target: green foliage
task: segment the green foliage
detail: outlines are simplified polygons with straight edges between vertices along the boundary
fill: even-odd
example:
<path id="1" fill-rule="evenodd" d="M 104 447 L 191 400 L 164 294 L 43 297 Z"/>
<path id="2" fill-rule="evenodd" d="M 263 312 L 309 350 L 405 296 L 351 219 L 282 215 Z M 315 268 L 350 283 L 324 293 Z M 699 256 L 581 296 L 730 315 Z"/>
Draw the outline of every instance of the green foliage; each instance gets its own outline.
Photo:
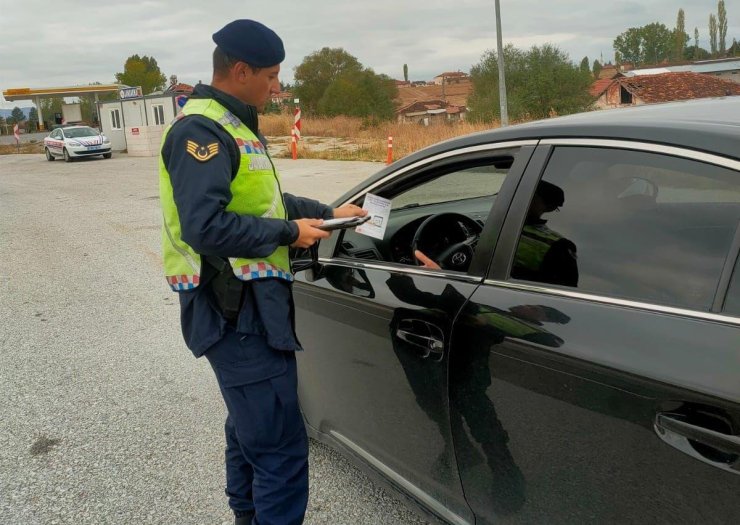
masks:
<path id="1" fill-rule="evenodd" d="M 588 90 L 592 80 L 590 72 L 584 71 L 571 63 L 567 53 L 550 44 L 535 46 L 526 51 L 518 49 L 509 44 L 504 49 L 505 70 L 507 89 L 508 110 L 510 117 L 514 120 L 529 118 L 534 119 L 545 118 L 554 113 L 560 115 L 579 112 L 587 110 L 593 101 Z M 496 51 L 490 49 L 482 57 L 480 62 L 471 69 L 473 92 L 469 100 L 471 111 L 470 117 L 474 120 L 482 122 L 489 122 L 499 118 L 498 64 Z"/>
<path id="2" fill-rule="evenodd" d="M 82 120 L 91 124 L 98 125 L 98 112 L 95 100 L 94 95 L 79 96 L 80 107 Z M 115 92 L 98 93 L 98 100 L 101 102 L 116 100 L 119 95 Z M 93 82 L 88 85 L 103 85 L 99 82 Z"/>
<path id="3" fill-rule="evenodd" d="M 15 106 L 12 111 L 10 117 L 7 118 L 7 122 L 12 125 L 18 123 L 25 121 L 26 119 L 24 112 L 17 106 Z"/>
<path id="4" fill-rule="evenodd" d="M 29 112 L 28 120 L 29 124 L 29 131 L 35 131 L 38 127 L 38 111 L 36 107 L 32 107 Z"/>
<path id="5" fill-rule="evenodd" d="M 727 23 L 727 15 L 724 0 L 719 0 L 718 5 L 718 14 L 717 18 L 718 28 L 718 35 L 719 39 L 718 46 L 718 50 L 721 56 L 725 56 L 726 52 L 726 45 Z"/>
<path id="6" fill-rule="evenodd" d="M 716 57 L 718 49 L 718 30 L 717 19 L 714 14 L 710 14 L 709 19 L 710 46 L 710 48 L 712 57 Z"/>
<path id="7" fill-rule="evenodd" d="M 62 109 L 63 99 L 60 97 L 51 97 L 49 98 L 42 98 L 40 102 L 43 117 L 48 120 L 53 120 L 54 113 L 61 113 Z"/>
<path id="8" fill-rule="evenodd" d="M 304 58 L 303 62 L 295 68 L 294 81 L 295 79 L 294 96 L 299 98 L 302 109 L 307 114 L 315 113 L 321 100 L 330 84 L 343 74 L 349 72 L 358 72 L 363 69 L 358 60 L 341 48 L 331 48 L 325 47 Z"/>
<path id="9" fill-rule="evenodd" d="M 682 8 L 678 10 L 676 27 L 674 31 L 674 38 L 673 61 L 680 61 L 684 59 L 685 48 L 687 42 L 686 38 L 688 37 L 685 30 L 685 14 Z"/>
<path id="10" fill-rule="evenodd" d="M 674 42 L 679 38 L 683 38 L 683 42 L 687 42 L 688 36 L 684 32 L 682 37 L 669 29 L 663 23 L 652 23 L 641 27 L 631 28 L 617 36 L 614 41 L 614 51 L 620 55 L 622 61 L 630 62 L 635 65 L 650 64 L 657 64 L 671 57 L 671 53 L 674 48 Z"/>
<path id="11" fill-rule="evenodd" d="M 141 86 L 144 95 L 148 94 L 154 91 L 164 89 L 167 78 L 160 70 L 155 58 L 146 56 L 132 55 L 125 61 L 123 73 L 115 73 L 116 82 L 122 84 L 134 87 Z"/>
<path id="12" fill-rule="evenodd" d="M 408 65 L 404 63 L 403 68 L 404 81 L 408 82 Z"/>
<path id="13" fill-rule="evenodd" d="M 595 59 L 593 63 L 592 69 L 593 77 L 597 80 L 601 71 L 603 67 L 601 63 L 596 59 Z"/>
<path id="14" fill-rule="evenodd" d="M 586 55 L 582 60 L 580 64 L 580 69 L 585 72 L 591 74 L 590 62 L 588 57 Z"/>
<path id="15" fill-rule="evenodd" d="M 318 104 L 317 113 L 324 116 L 332 116 L 343 115 L 366 118 L 371 117 L 375 120 L 393 120 L 395 109 L 394 99 L 397 95 L 397 89 L 393 80 L 385 75 L 376 75 L 372 69 L 364 69 L 359 71 L 349 70 L 338 76 L 327 88 Z"/>

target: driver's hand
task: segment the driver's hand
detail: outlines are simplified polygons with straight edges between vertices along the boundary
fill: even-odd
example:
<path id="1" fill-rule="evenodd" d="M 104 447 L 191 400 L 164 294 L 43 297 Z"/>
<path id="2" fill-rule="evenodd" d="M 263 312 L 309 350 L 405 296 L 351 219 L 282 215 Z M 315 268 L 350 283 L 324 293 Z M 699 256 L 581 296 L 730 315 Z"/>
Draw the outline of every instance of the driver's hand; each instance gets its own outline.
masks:
<path id="1" fill-rule="evenodd" d="M 440 265 L 419 250 L 415 250 L 414 254 L 421 264 L 421 266 L 425 268 L 434 269 L 438 270 L 441 269 Z"/>
<path id="2" fill-rule="evenodd" d="M 354 204 L 349 204 L 336 208 L 334 208 L 333 213 L 334 218 L 362 217 L 367 215 L 367 211 Z"/>

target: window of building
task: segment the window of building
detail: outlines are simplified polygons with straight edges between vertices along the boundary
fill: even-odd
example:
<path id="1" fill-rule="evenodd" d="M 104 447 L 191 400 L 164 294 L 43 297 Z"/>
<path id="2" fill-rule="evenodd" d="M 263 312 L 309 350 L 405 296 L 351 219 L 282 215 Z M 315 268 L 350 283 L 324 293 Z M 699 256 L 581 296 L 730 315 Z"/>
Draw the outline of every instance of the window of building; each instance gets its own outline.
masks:
<path id="1" fill-rule="evenodd" d="M 703 310 L 710 309 L 728 253 L 740 220 L 740 174 L 732 170 L 691 160 L 652 153 L 601 148 L 563 147 L 555 150 L 531 202 L 517 249 L 511 275 L 515 279 L 575 288 L 583 292 Z"/>
<path id="2" fill-rule="evenodd" d="M 165 125 L 164 116 L 164 107 L 162 104 L 152 105 L 152 108 L 155 125 Z"/>
<path id="3" fill-rule="evenodd" d="M 119 130 L 122 129 L 120 115 L 120 110 L 118 109 L 112 109 L 110 110 L 111 122 L 111 128 L 115 130 Z"/>
<path id="4" fill-rule="evenodd" d="M 632 95 L 628 90 L 623 87 L 625 86 L 620 86 L 620 104 L 631 104 L 633 103 L 633 99 Z"/>

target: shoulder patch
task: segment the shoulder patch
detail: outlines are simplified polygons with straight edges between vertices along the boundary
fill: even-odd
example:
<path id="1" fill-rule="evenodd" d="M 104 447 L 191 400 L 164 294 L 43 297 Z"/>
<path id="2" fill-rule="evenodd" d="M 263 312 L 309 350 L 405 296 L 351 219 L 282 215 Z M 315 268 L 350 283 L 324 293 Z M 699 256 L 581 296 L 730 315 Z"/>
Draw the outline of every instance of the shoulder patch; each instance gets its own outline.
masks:
<path id="1" fill-rule="evenodd" d="M 207 161 L 218 154 L 219 150 L 219 146 L 217 142 L 211 143 L 206 146 L 202 146 L 192 140 L 188 140 L 186 144 L 186 151 L 197 160 L 201 162 Z"/>

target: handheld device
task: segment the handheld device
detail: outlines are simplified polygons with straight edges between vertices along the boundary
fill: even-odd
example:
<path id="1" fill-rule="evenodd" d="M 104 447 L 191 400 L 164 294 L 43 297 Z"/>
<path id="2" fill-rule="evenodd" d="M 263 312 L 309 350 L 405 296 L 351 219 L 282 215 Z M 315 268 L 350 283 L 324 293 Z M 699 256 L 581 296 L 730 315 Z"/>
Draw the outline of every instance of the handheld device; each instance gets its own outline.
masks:
<path id="1" fill-rule="evenodd" d="M 351 228 L 362 224 L 370 219 L 369 215 L 362 217 L 351 217 L 335 219 L 326 220 L 316 228 L 326 231 L 331 231 L 341 229 Z"/>

